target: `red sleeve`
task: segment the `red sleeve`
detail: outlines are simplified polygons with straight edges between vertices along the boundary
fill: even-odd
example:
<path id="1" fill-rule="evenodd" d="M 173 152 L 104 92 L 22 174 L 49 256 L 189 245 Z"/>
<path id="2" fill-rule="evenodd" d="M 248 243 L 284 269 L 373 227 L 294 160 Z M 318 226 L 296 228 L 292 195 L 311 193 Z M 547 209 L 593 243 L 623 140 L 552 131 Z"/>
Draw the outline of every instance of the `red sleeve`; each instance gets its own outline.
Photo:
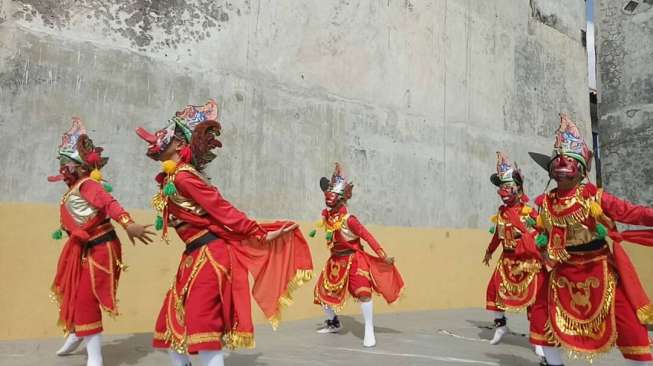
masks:
<path id="1" fill-rule="evenodd" d="M 492 254 L 497 248 L 500 243 L 500 240 L 496 231 L 495 232 L 490 242 L 486 251 L 486 253 L 488 253 Z"/>
<path id="2" fill-rule="evenodd" d="M 616 197 L 606 192 L 602 192 L 601 205 L 606 215 L 616 221 L 632 225 L 653 226 L 653 208 L 643 206 L 635 205 L 625 200 Z"/>
<path id="3" fill-rule="evenodd" d="M 79 189 L 81 196 L 90 204 L 97 209 L 102 210 L 111 218 L 119 223 L 124 227 L 133 222 L 130 216 L 113 196 L 107 192 L 101 184 L 93 180 L 89 179 L 82 183 Z"/>
<path id="4" fill-rule="evenodd" d="M 349 228 L 353 233 L 361 238 L 368 243 L 373 250 L 379 257 L 384 258 L 387 256 L 378 242 L 372 235 L 360 222 L 354 215 L 350 215 L 347 221 L 347 224 Z"/>
<path id="5" fill-rule="evenodd" d="M 202 207 L 210 216 L 229 229 L 237 233 L 249 236 L 254 236 L 261 240 L 265 237 L 266 232 L 256 221 L 252 220 L 236 208 L 229 202 L 223 198 L 217 188 L 204 182 L 201 178 L 192 173 L 185 172 L 181 172 L 176 176 L 175 185 L 180 194 L 194 201 Z"/>

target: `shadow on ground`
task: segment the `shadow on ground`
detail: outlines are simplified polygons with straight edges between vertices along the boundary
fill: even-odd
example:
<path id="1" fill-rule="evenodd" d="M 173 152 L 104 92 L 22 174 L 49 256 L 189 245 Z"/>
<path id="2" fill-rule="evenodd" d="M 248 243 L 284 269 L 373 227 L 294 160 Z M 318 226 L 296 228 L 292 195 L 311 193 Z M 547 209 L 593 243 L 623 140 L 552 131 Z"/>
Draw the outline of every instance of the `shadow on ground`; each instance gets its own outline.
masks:
<path id="1" fill-rule="evenodd" d="M 364 323 L 350 316 L 339 316 L 338 317 L 342 325 L 342 330 L 338 333 L 343 334 L 347 334 L 349 333 L 362 340 L 364 337 Z M 381 334 L 385 333 L 390 334 L 401 334 L 402 332 L 391 328 L 381 327 L 375 324 L 375 334 Z"/>
<path id="2" fill-rule="evenodd" d="M 528 335 L 524 333 L 514 332 L 512 330 L 507 334 L 505 335 L 500 344 L 508 344 L 528 348 L 532 348 L 532 346 L 529 342 Z M 474 320 L 467 320 L 467 322 L 473 326 L 478 329 L 478 335 L 479 339 L 487 340 L 491 340 L 494 334 L 493 323 Z M 511 325 L 508 325 L 509 330 Z"/>
<path id="3" fill-rule="evenodd" d="M 102 351 L 105 359 L 114 360 L 118 361 L 122 365 L 138 365 L 142 359 L 146 357 L 149 353 L 155 352 L 151 344 L 153 335 L 150 333 L 137 333 L 118 339 L 114 339 L 109 342 L 104 344 Z"/>

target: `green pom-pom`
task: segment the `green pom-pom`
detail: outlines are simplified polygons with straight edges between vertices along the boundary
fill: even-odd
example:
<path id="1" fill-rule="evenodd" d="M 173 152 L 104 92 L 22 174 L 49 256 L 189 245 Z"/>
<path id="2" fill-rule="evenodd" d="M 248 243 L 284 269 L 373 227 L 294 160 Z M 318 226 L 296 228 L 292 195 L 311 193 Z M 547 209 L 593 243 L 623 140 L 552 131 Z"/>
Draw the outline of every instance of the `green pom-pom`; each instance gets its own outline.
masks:
<path id="1" fill-rule="evenodd" d="M 536 226 L 536 220 L 531 217 L 528 217 L 526 220 L 526 222 L 529 226 L 534 227 Z"/>
<path id="2" fill-rule="evenodd" d="M 164 225 L 163 219 L 161 216 L 157 216 L 155 222 L 155 229 L 158 230 L 162 230 Z"/>
<path id="3" fill-rule="evenodd" d="M 111 193 L 113 191 L 113 187 L 107 182 L 103 182 L 103 187 L 105 191 Z"/>
<path id="4" fill-rule="evenodd" d="M 490 234 L 494 234 L 496 230 L 496 227 L 493 225 L 492 227 L 491 225 L 488 231 Z"/>
<path id="5" fill-rule="evenodd" d="M 308 235 L 312 238 L 316 236 L 317 231 L 314 229 L 310 231 Z"/>
<path id="6" fill-rule="evenodd" d="M 541 248 L 545 247 L 548 243 L 548 238 L 547 234 L 541 233 L 537 235 L 536 240 L 536 245 L 540 248 Z"/>
<path id="7" fill-rule="evenodd" d="M 163 192 L 165 196 L 171 196 L 176 194 L 177 192 L 176 188 L 173 182 L 170 179 L 164 187 Z"/>
<path id="8" fill-rule="evenodd" d="M 331 241 L 333 240 L 333 232 L 327 232 L 326 235 L 326 240 L 330 242 Z"/>
<path id="9" fill-rule="evenodd" d="M 52 237 L 54 240 L 58 240 L 62 239 L 63 235 L 63 231 L 60 229 L 58 229 L 52 233 Z"/>
<path id="10" fill-rule="evenodd" d="M 601 239 L 605 239 L 608 233 L 608 229 L 602 224 L 601 223 L 597 223 L 596 228 L 596 232 L 600 240 Z"/>

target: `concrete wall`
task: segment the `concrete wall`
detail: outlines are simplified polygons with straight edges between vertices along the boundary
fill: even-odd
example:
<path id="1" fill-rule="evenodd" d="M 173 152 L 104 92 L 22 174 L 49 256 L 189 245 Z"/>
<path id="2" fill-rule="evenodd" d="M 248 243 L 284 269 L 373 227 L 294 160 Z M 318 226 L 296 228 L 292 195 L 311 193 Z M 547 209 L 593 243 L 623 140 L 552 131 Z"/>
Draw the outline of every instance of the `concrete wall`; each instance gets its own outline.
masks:
<path id="1" fill-rule="evenodd" d="M 602 149 L 603 173 L 603 180 L 607 189 L 625 198 L 641 204 L 653 205 L 653 150 L 650 145 L 653 140 L 653 67 L 650 61 L 653 57 L 653 1 L 639 1 L 639 5 L 632 13 L 624 10 L 625 1 L 600 0 L 595 4 L 597 57 L 599 126 Z"/>
<path id="2" fill-rule="evenodd" d="M 550 151 L 559 110 L 568 111 L 589 130 L 586 58 L 580 39 L 584 1 L 506 0 L 487 2 L 482 6 L 471 0 L 426 1 L 368 0 L 352 1 L 190 1 L 25 0 L 3 3 L 4 22 L 0 25 L 0 124 L 3 138 L 13 143 L 1 146 L 0 202 L 56 202 L 62 187 L 45 183 L 44 176 L 57 170 L 54 151 L 73 114 L 82 117 L 112 160 L 104 175 L 114 184 L 117 197 L 128 207 L 147 207 L 157 166 L 142 155 L 145 148 L 132 131 L 139 124 L 154 129 L 185 103 L 203 103 L 209 96 L 218 98 L 224 127 L 224 150 L 208 171 L 227 196 L 253 216 L 313 219 L 320 210 L 322 198 L 317 187 L 318 178 L 330 173 L 333 161 L 342 160 L 357 184 L 352 204 L 365 221 L 387 225 L 429 227 L 484 227 L 497 202 L 488 177 L 495 167 L 494 151 L 503 149 L 520 162 L 526 174 L 530 193 L 541 192 L 546 178 L 525 154 L 529 150 Z"/>
<path id="3" fill-rule="evenodd" d="M 141 222 L 151 222 L 155 215 L 147 208 L 158 166 L 143 155 L 145 147 L 132 131 L 137 125 L 156 129 L 181 106 L 215 97 L 221 108 L 224 150 L 207 171 L 226 196 L 255 218 L 289 218 L 306 222 L 317 218 L 323 204 L 318 179 L 330 173 L 335 160 L 343 161 L 356 185 L 352 209 L 370 227 L 391 254 L 396 256 L 407 283 L 407 298 L 392 309 L 379 305 L 380 312 L 451 307 L 482 306 L 489 271 L 479 263 L 490 236 L 485 229 L 499 202 L 488 178 L 495 166 L 495 150 L 502 149 L 518 160 L 527 176 L 528 192 L 534 195 L 544 188 L 546 175 L 527 158 L 527 151 L 551 151 L 558 111 L 569 111 L 589 135 L 586 56 L 580 41 L 580 29 L 584 28 L 583 0 L 502 0 L 480 3 L 470 0 L 273 1 L 269 0 L 202 1 L 0 0 L 0 188 L 0 313 L 4 314 L 0 339 L 57 335 L 55 306 L 45 305 L 60 245 L 48 238 L 58 221 L 56 205 L 64 185 L 46 183 L 45 177 L 58 171 L 55 150 L 73 115 L 83 117 L 95 140 L 113 158 L 104 173 L 114 186 L 114 194 Z M 119 287 L 123 317 L 106 325 L 109 332 L 149 331 L 177 263 L 182 244 L 125 247 L 125 261 L 132 266 Z M 297 303 L 286 319 L 319 316 L 319 308 L 312 305 L 311 283 L 298 294 Z M 320 270 L 327 253 L 323 243 L 312 239 L 316 268 Z M 650 261 L 651 256 L 639 255 L 636 260 Z"/>

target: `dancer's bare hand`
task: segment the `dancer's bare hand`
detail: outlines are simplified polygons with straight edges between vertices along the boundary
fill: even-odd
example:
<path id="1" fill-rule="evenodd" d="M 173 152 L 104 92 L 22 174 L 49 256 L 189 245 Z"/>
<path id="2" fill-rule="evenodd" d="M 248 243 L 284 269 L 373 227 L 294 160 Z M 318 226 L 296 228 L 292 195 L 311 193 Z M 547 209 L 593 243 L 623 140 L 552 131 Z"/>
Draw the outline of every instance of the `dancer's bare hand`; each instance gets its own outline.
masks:
<path id="1" fill-rule="evenodd" d="M 126 230 L 130 241 L 134 245 L 136 244 L 134 238 L 138 239 L 141 242 L 146 245 L 153 242 L 153 239 L 149 236 L 152 235 L 152 236 L 157 235 L 152 231 L 147 229 L 153 225 L 141 225 L 136 223 L 132 223 L 127 226 Z"/>
<path id="2" fill-rule="evenodd" d="M 287 223 L 281 228 L 277 230 L 273 231 L 267 233 L 265 240 L 267 241 L 271 241 L 276 239 L 283 235 L 284 235 L 293 231 L 298 227 L 298 224 L 294 223 Z"/>
<path id="3" fill-rule="evenodd" d="M 492 257 L 492 253 L 488 253 L 490 252 L 486 253 L 483 260 L 483 264 L 485 264 L 487 266 L 491 265 L 489 263 Z"/>
<path id="4" fill-rule="evenodd" d="M 395 263 L 395 258 L 393 257 L 387 257 L 385 258 L 384 259 L 385 263 L 392 265 Z"/>

